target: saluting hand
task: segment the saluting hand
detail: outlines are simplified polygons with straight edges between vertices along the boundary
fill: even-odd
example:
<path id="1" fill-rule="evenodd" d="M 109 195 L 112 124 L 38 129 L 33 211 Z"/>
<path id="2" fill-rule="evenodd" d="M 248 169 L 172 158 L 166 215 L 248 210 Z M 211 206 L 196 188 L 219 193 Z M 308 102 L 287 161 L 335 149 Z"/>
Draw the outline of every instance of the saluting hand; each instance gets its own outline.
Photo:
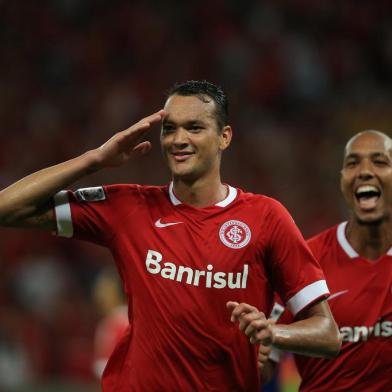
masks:
<path id="1" fill-rule="evenodd" d="M 239 322 L 239 329 L 244 332 L 252 344 L 261 344 L 268 347 L 272 345 L 275 341 L 275 335 L 273 329 L 274 322 L 271 320 L 267 320 L 263 312 L 261 312 L 255 307 L 245 303 L 238 304 L 238 302 L 230 301 L 225 305 L 232 311 L 231 316 L 232 323 Z"/>
<path id="2" fill-rule="evenodd" d="M 153 114 L 142 119 L 138 122 L 125 130 L 117 133 L 113 136 L 105 143 L 95 151 L 98 169 L 109 167 L 116 167 L 124 164 L 134 157 L 142 155 L 149 151 L 151 148 L 151 142 L 147 141 L 141 141 L 152 125 L 161 121 L 164 115 L 164 111 L 161 110 Z"/>

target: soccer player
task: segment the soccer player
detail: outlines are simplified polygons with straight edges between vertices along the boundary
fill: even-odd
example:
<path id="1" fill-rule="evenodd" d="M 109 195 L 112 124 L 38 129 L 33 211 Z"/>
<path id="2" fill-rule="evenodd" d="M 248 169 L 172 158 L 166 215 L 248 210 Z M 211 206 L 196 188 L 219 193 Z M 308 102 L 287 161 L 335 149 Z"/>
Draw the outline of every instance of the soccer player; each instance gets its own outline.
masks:
<path id="1" fill-rule="evenodd" d="M 5 226 L 41 228 L 54 231 L 60 236 L 77 238 L 104 245 L 110 249 L 120 273 L 127 296 L 131 329 L 116 348 L 104 372 L 103 391 L 258 391 L 257 348 L 251 344 L 261 342 L 305 354 L 327 357 L 335 356 L 340 346 L 339 334 L 325 298 L 329 294 L 322 271 L 310 252 L 288 212 L 276 200 L 246 192 L 221 182 L 220 167 L 222 153 L 230 144 L 233 130 L 227 123 L 227 99 L 221 88 L 204 81 L 190 81 L 175 86 L 169 94 L 163 109 L 143 119 L 126 130 L 116 134 L 102 146 L 61 164 L 41 170 L 15 183 L 0 193 L 0 223 Z M 82 189 L 75 192 L 61 191 L 75 181 L 94 171 L 124 164 L 132 157 L 147 152 L 152 144 L 144 139 L 151 126 L 162 121 L 160 142 L 163 156 L 172 174 L 172 181 L 166 186 L 117 185 Z M 294 314 L 300 314 L 300 320 L 288 325 L 275 326 L 263 316 L 271 310 L 274 290 L 278 291 Z"/>
<path id="2" fill-rule="evenodd" d="M 319 359 L 295 355 L 295 360 L 302 380 L 300 390 L 305 391 L 351 392 L 388 391 L 392 390 L 392 201 L 392 140 L 386 134 L 371 130 L 359 133 L 350 139 L 345 147 L 341 180 L 341 190 L 350 211 L 349 220 L 333 227 L 310 239 L 308 244 L 324 270 L 331 293 L 328 301 L 343 338 L 343 344 L 340 354 L 332 360 Z M 269 366 L 266 359 L 271 348 L 260 346 L 259 360 L 260 366 L 267 370 Z M 282 320 L 290 323 L 290 316 L 283 314 Z M 271 360 L 278 360 L 277 353 L 273 350 Z"/>

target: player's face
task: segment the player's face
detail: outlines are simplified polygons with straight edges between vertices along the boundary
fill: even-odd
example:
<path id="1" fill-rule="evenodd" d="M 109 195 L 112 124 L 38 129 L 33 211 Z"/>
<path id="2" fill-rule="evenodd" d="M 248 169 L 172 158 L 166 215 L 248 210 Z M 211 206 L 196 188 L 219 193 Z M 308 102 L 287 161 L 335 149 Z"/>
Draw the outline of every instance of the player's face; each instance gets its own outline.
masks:
<path id="1" fill-rule="evenodd" d="M 164 108 L 165 114 L 162 124 L 161 137 L 161 146 L 164 157 L 168 164 L 174 178 L 178 178 L 190 181 L 194 181 L 205 176 L 219 174 L 220 160 L 222 151 L 227 148 L 231 140 L 231 129 L 228 125 L 219 131 L 215 113 L 215 101 L 208 99 L 208 102 L 203 102 L 198 96 L 185 96 L 173 95 L 167 100 Z"/>
<path id="2" fill-rule="evenodd" d="M 343 168 L 341 172 L 341 188 L 346 201 L 353 212 L 356 220 L 364 224 L 374 224 L 379 223 L 392 216 L 392 162 L 390 141 L 381 135 L 373 133 L 363 133 L 348 144 L 343 163 Z"/>

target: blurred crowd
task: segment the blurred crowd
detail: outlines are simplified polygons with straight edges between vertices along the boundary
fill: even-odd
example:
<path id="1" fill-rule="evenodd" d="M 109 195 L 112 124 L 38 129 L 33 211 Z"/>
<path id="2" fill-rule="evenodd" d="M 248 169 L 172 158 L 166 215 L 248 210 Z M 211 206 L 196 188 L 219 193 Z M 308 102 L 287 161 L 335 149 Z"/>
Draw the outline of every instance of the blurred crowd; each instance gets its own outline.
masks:
<path id="1" fill-rule="evenodd" d="M 230 122 L 234 128 L 234 141 L 223 162 L 224 181 L 247 190 L 276 197 L 286 205 L 306 237 L 345 218 L 339 191 L 339 168 L 344 142 L 357 131 L 370 128 L 392 132 L 392 5 L 390 1 L 270 0 L 260 1 L 212 0 L 208 2 L 168 0 L 159 2 L 151 0 L 49 0 L 37 2 L 0 1 L 0 189 L 35 170 L 71 158 L 103 143 L 113 134 L 161 107 L 167 90 L 177 81 L 204 79 L 220 84 L 229 95 Z M 93 334 L 100 316 L 91 296 L 95 278 L 111 261 L 107 250 L 77 242 L 61 240 L 44 233 L 10 230 L 0 230 L 0 391 L 28 383 L 56 379 L 93 382 Z M 97 173 L 74 186 L 83 186 L 128 182 L 163 184 L 168 182 L 168 173 L 161 159 L 159 148 L 159 130 L 155 129 L 150 136 L 154 147 L 148 156 L 124 168 Z"/>

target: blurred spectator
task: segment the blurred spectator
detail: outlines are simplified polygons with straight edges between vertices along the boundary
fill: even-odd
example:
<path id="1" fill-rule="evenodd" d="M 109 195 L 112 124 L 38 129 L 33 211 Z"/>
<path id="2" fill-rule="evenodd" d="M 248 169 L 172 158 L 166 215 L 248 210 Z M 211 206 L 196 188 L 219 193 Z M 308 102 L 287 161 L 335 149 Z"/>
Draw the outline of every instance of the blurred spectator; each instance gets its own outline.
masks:
<path id="1" fill-rule="evenodd" d="M 124 334 L 129 326 L 128 314 L 128 310 L 125 304 L 125 297 L 122 290 L 121 282 L 114 268 L 104 268 L 98 276 L 93 288 L 93 300 L 100 314 L 100 320 L 96 328 L 94 342 L 94 358 L 93 369 L 98 379 L 100 379 L 107 363 L 116 345 Z"/>
<path id="2" fill-rule="evenodd" d="M 23 320 L 20 319 L 17 314 L 10 309 L 5 312 L 1 312 L 0 315 L 3 319 L 0 328 L 0 391 L 9 391 L 19 387 L 24 387 L 27 383 L 31 381 L 33 375 L 31 359 L 28 356 L 21 331 L 22 324 Z"/>

